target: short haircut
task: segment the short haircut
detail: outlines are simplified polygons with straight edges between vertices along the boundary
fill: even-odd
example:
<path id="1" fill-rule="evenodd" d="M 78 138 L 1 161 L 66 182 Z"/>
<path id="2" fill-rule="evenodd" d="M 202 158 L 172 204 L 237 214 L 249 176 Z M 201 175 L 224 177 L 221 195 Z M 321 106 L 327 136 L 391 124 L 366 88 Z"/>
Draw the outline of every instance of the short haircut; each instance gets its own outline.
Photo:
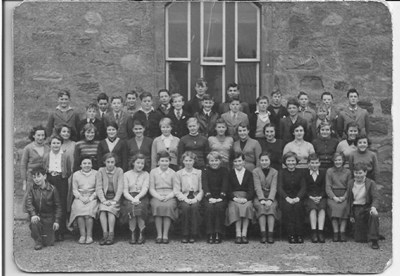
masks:
<path id="1" fill-rule="evenodd" d="M 195 85 L 201 86 L 202 87 L 207 86 L 207 81 L 203 78 L 198 78 L 195 83 Z"/>
<path id="2" fill-rule="evenodd" d="M 262 100 L 264 99 L 267 100 L 268 104 L 269 102 L 269 98 L 265 95 L 261 95 L 263 96 L 259 96 L 256 100 L 256 103 L 258 103 Z"/>
<path id="3" fill-rule="evenodd" d="M 215 123 L 215 127 L 219 124 L 224 124 L 226 128 L 225 133 L 226 136 L 228 132 L 228 127 L 226 121 L 222 118 L 218 118 Z"/>
<path id="4" fill-rule="evenodd" d="M 315 153 L 311 153 L 308 157 L 308 159 L 307 157 L 308 162 L 315 160 L 319 160 L 319 156 Z"/>
<path id="5" fill-rule="evenodd" d="M 36 126 L 31 129 L 29 134 L 28 137 L 31 141 L 34 141 L 34 137 L 33 137 L 36 133 L 36 132 L 40 130 L 44 131 L 45 138 L 47 138 L 46 131 L 45 127 L 41 125 L 37 125 L 39 126 Z"/>
<path id="6" fill-rule="evenodd" d="M 170 94 L 169 90 L 165 89 L 160 89 L 158 92 L 159 97 L 160 95 L 160 93 L 165 92 L 170 96 L 171 96 L 171 92 Z"/>
<path id="7" fill-rule="evenodd" d="M 237 134 L 239 130 L 239 127 L 246 128 L 249 132 L 250 128 L 249 125 L 246 123 L 243 122 L 239 123 L 239 124 L 236 129 Z"/>
<path id="8" fill-rule="evenodd" d="M 299 104 L 298 100 L 295 98 L 289 98 L 287 102 L 287 107 L 289 107 L 289 105 L 295 105 L 298 109 L 300 105 Z"/>
<path id="9" fill-rule="evenodd" d="M 114 153 L 110 152 L 108 153 L 107 153 L 103 155 L 103 160 L 102 158 L 103 163 L 105 163 L 107 159 L 112 158 L 116 159 L 115 160 L 115 164 L 116 163 L 118 162 L 118 158 L 116 154 Z"/>
<path id="10" fill-rule="evenodd" d="M 318 106 L 317 110 L 317 114 L 319 112 L 323 112 L 327 113 L 328 112 L 327 108 L 323 105 L 319 105 L 321 106 Z"/>
<path id="11" fill-rule="evenodd" d="M 342 166 L 344 165 L 345 159 L 345 155 L 341 152 L 335 152 L 332 157 L 332 161 L 334 162 L 336 158 L 340 156 L 342 158 L 343 162 Z"/>
<path id="12" fill-rule="evenodd" d="M 153 99 L 153 95 L 149 92 L 145 92 L 141 93 L 139 97 L 140 97 L 140 99 L 142 102 L 144 98 L 149 97 L 152 99 Z"/>
<path id="13" fill-rule="evenodd" d="M 116 129 L 117 131 L 118 129 L 119 128 L 117 123 L 114 121 L 108 121 L 105 125 L 106 131 L 107 129 L 107 128 L 111 126 L 112 127 Z"/>
<path id="14" fill-rule="evenodd" d="M 183 153 L 181 157 L 181 163 L 183 164 L 184 159 L 187 157 L 188 157 L 194 160 L 195 161 L 197 160 L 197 156 L 194 152 L 190 151 L 187 151 Z"/>
<path id="15" fill-rule="evenodd" d="M 136 127 L 134 126 L 139 125 L 145 128 L 145 124 L 142 120 L 136 119 L 135 119 L 133 123 L 133 127 Z"/>
<path id="16" fill-rule="evenodd" d="M 294 157 L 296 161 L 297 164 L 298 162 L 298 158 L 297 154 L 291 151 L 290 151 L 286 153 L 285 153 L 282 158 L 283 165 L 284 164 L 286 164 L 286 160 L 291 157 Z"/>
<path id="17" fill-rule="evenodd" d="M 239 85 L 237 83 L 233 82 L 231 84 L 230 82 L 227 86 L 227 90 L 232 87 L 233 88 L 237 88 L 239 91 Z"/>
<path id="18" fill-rule="evenodd" d="M 199 125 L 198 119 L 194 117 L 190 117 L 187 121 L 186 124 L 187 126 L 192 123 L 197 123 L 195 124 Z"/>
<path id="19" fill-rule="evenodd" d="M 98 110 L 98 106 L 96 104 L 92 103 L 88 104 L 86 107 L 86 111 L 88 111 L 90 109 L 94 109 L 96 112 Z"/>
<path id="20" fill-rule="evenodd" d="M 75 136 L 76 132 L 75 128 L 73 128 L 67 124 L 65 123 L 62 124 L 56 127 L 56 132 L 59 136 L 63 128 L 68 128 L 70 131 L 70 137 L 71 137 Z"/>
<path id="21" fill-rule="evenodd" d="M 130 95 L 135 95 L 136 99 L 138 97 L 138 93 L 134 90 L 132 90 L 128 91 L 125 95 L 125 98 L 129 97 L 127 96 Z"/>
<path id="22" fill-rule="evenodd" d="M 265 133 L 266 128 L 270 127 L 274 128 L 275 132 L 276 130 L 276 126 L 275 125 L 271 123 L 267 123 L 263 128 L 263 133 Z"/>
<path id="23" fill-rule="evenodd" d="M 302 91 L 300 91 L 297 97 L 299 100 L 300 98 L 300 97 L 305 95 L 306 96 L 308 97 L 308 94 L 306 92 Z"/>
<path id="24" fill-rule="evenodd" d="M 218 159 L 221 161 L 222 161 L 222 157 L 220 153 L 216 151 L 212 151 L 207 155 L 207 159 L 209 162 L 211 158 Z"/>
<path id="25" fill-rule="evenodd" d="M 109 97 L 104 93 L 100 93 L 97 97 L 97 102 L 99 102 L 101 100 L 106 100 L 107 102 L 109 101 Z"/>
<path id="26" fill-rule="evenodd" d="M 328 122 L 322 122 L 318 127 L 318 134 L 322 128 L 328 126 L 330 127 L 330 131 L 332 132 L 332 124 Z"/>
<path id="27" fill-rule="evenodd" d="M 171 126 L 172 128 L 173 124 L 173 123 L 171 119 L 167 117 L 165 117 L 161 119 L 159 123 L 159 127 L 161 127 L 161 126 L 166 124 L 167 125 Z"/>
<path id="28" fill-rule="evenodd" d="M 130 168 L 132 169 L 134 168 L 134 164 L 136 160 L 140 159 L 145 160 L 146 158 L 144 154 L 139 153 L 134 155 L 133 156 L 129 161 Z"/>
<path id="29" fill-rule="evenodd" d="M 276 89 L 271 92 L 271 96 L 272 98 L 275 94 L 279 94 L 282 95 L 281 91 L 279 90 L 281 89 Z"/>
<path id="30" fill-rule="evenodd" d="M 83 160 L 87 159 L 91 161 L 92 165 L 93 165 L 93 157 L 89 155 L 82 155 L 79 159 L 79 164 L 82 164 Z"/>
<path id="31" fill-rule="evenodd" d="M 214 98 L 215 97 L 213 97 L 209 94 L 204 94 L 203 99 L 202 97 L 201 101 L 211 100 L 209 101 L 215 101 Z"/>
<path id="32" fill-rule="evenodd" d="M 359 140 L 364 139 L 368 140 L 367 141 L 368 146 L 370 146 L 371 143 L 370 140 L 367 135 L 363 134 L 361 134 L 357 136 L 355 140 L 355 145 L 357 146 Z"/>
<path id="33" fill-rule="evenodd" d="M 123 100 L 122 96 L 112 96 L 110 102 L 112 103 L 114 100 L 119 99 L 121 102 L 122 104 Z"/>
<path id="34" fill-rule="evenodd" d="M 354 88 L 352 88 L 348 90 L 347 95 L 347 99 L 351 93 L 356 93 L 357 95 L 358 96 L 359 96 L 359 92 Z"/>
<path id="35" fill-rule="evenodd" d="M 307 132 L 307 125 L 299 122 L 297 121 L 296 123 L 290 126 L 290 132 L 293 136 L 294 139 L 294 134 L 293 134 L 296 128 L 300 127 L 301 126 L 303 128 L 304 132 L 304 136 L 306 136 Z"/>
<path id="36" fill-rule="evenodd" d="M 92 123 L 88 123 L 84 125 L 80 133 L 81 137 L 85 137 L 85 132 L 89 130 L 92 130 L 93 129 L 95 133 L 96 136 L 97 132 L 97 128 Z"/>
<path id="37" fill-rule="evenodd" d="M 229 103 L 232 103 L 234 101 L 239 101 L 240 103 L 240 98 L 236 95 L 235 95 L 231 97 L 229 101 Z"/>
<path id="38" fill-rule="evenodd" d="M 363 170 L 361 171 L 367 172 L 368 168 L 367 164 L 366 164 L 363 162 L 357 162 L 354 166 L 353 168 L 353 172 Z"/>
<path id="39" fill-rule="evenodd" d="M 333 94 L 330 92 L 326 91 L 321 94 L 321 99 L 323 99 L 323 96 L 328 95 L 326 96 L 330 96 L 333 100 Z"/>
<path id="40" fill-rule="evenodd" d="M 360 129 L 358 124 L 355 122 L 351 122 L 347 124 L 346 129 L 346 135 L 348 132 L 350 127 L 356 127 L 359 133 L 360 133 Z"/>
<path id="41" fill-rule="evenodd" d="M 157 161 L 158 161 L 162 158 L 169 158 L 167 159 L 171 160 L 171 156 L 170 155 L 167 151 L 163 150 L 165 151 L 161 151 L 157 153 Z"/>
<path id="42" fill-rule="evenodd" d="M 171 101 L 172 103 L 175 99 L 179 98 L 183 99 L 181 100 L 184 101 L 184 97 L 179 93 L 175 93 L 171 95 Z"/>
<path id="43" fill-rule="evenodd" d="M 272 154 L 268 151 L 264 151 L 260 153 L 258 157 L 260 160 L 262 156 L 268 156 L 269 159 L 271 159 Z"/>
<path id="44" fill-rule="evenodd" d="M 40 166 L 38 167 L 34 167 L 31 171 L 31 175 L 34 176 L 38 174 L 45 175 L 46 175 L 46 169 L 44 167 Z"/>
<path id="45" fill-rule="evenodd" d="M 235 152 L 233 158 L 233 160 L 240 158 L 242 158 L 242 160 L 245 160 L 245 157 L 243 153 L 241 152 Z"/>
<path id="46" fill-rule="evenodd" d="M 65 95 L 70 99 L 71 98 L 70 94 L 70 90 L 67 88 L 63 88 L 62 90 L 61 88 L 57 94 L 58 98 L 59 98 Z"/>
<path id="47" fill-rule="evenodd" d="M 53 140 L 55 139 L 60 141 L 61 143 L 61 145 L 64 141 L 62 137 L 57 134 L 52 134 L 54 135 L 51 135 L 49 139 L 49 143 L 51 144 L 52 140 Z"/>

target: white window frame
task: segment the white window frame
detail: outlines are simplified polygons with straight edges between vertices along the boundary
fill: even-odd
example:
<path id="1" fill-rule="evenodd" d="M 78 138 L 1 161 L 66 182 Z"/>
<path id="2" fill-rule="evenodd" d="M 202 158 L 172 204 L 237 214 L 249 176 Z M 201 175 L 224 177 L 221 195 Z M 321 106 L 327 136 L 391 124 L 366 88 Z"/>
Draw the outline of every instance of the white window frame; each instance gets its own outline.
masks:
<path id="1" fill-rule="evenodd" d="M 256 97 L 257 99 L 260 95 L 260 73 L 259 69 L 260 67 L 260 63 L 258 62 L 251 61 L 249 62 L 242 62 L 245 63 L 252 63 L 256 65 Z M 237 83 L 239 82 L 238 77 L 238 64 L 241 62 L 235 62 L 235 82 Z M 240 86 L 240 83 L 239 84 Z"/>

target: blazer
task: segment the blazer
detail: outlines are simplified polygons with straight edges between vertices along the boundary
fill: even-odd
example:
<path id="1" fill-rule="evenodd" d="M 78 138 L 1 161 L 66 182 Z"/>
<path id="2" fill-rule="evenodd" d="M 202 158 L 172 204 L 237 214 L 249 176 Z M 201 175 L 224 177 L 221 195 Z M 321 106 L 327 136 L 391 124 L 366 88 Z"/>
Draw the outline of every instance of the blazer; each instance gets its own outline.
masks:
<path id="1" fill-rule="evenodd" d="M 97 196 L 102 203 L 106 201 L 105 195 L 107 192 L 109 183 L 108 182 L 108 178 L 105 167 L 101 167 L 98 171 L 96 175 L 96 192 Z M 124 174 L 122 169 L 117 167 L 116 166 L 115 171 L 115 172 L 113 176 L 113 184 L 114 188 L 115 196 L 113 200 L 117 202 L 119 201 L 123 192 L 124 186 Z"/>
<path id="2" fill-rule="evenodd" d="M 62 111 L 58 108 L 56 108 L 54 112 L 50 113 L 48 120 L 47 126 L 46 127 L 46 131 L 47 137 L 50 137 L 54 132 L 57 127 L 64 123 L 68 125 L 73 129 L 71 133 L 71 137 L 70 139 L 73 141 L 78 141 L 78 133 L 77 135 L 78 126 L 80 119 L 79 114 L 75 112 L 73 108 L 70 108 L 70 109 L 66 111 Z"/>
<path id="3" fill-rule="evenodd" d="M 67 154 L 63 153 L 62 152 L 61 161 L 61 172 L 62 178 L 68 178 L 72 173 L 73 169 L 73 165 L 70 158 Z M 45 153 L 43 156 L 43 165 L 47 172 L 49 168 L 50 150 L 49 152 L 45 152 Z"/>
<path id="4" fill-rule="evenodd" d="M 230 111 L 230 103 L 228 102 L 224 102 L 226 103 L 220 103 L 218 110 L 219 114 L 222 114 L 227 112 Z M 247 102 L 241 102 L 240 105 L 239 110 L 244 113 L 248 115 L 249 117 L 250 113 L 250 109 L 249 106 Z"/>
<path id="5" fill-rule="evenodd" d="M 232 118 L 230 111 L 221 115 L 221 118 L 226 122 L 228 129 L 228 134 L 234 138 L 234 140 L 237 140 L 238 138 L 237 132 L 237 128 L 240 123 L 249 124 L 249 120 L 247 114 L 244 113 L 240 111 L 238 112 L 236 120 Z"/>
<path id="6" fill-rule="evenodd" d="M 352 111 L 349 107 L 345 108 L 339 115 L 337 121 L 337 129 L 339 137 L 345 137 L 345 131 L 348 123 L 352 122 L 356 122 L 358 125 L 360 130 L 360 134 L 368 135 L 369 131 L 369 116 L 368 111 L 364 109 L 358 106 L 357 106 L 356 110 Z"/>
<path id="7" fill-rule="evenodd" d="M 134 120 L 138 120 L 144 123 L 145 131 L 144 130 L 144 135 L 153 139 L 156 137 L 161 135 L 161 131 L 159 125 L 160 120 L 164 117 L 165 117 L 164 113 L 163 115 L 158 112 L 153 110 L 151 111 L 147 114 L 143 111 L 142 110 L 138 110 L 134 115 L 134 116 L 129 118 L 127 123 L 128 133 L 128 137 L 131 138 L 135 136 L 132 130 L 134 125 Z"/>
<path id="8" fill-rule="evenodd" d="M 258 112 L 254 112 L 250 114 L 249 119 L 249 129 L 250 127 L 249 136 L 254 139 L 255 139 L 255 135 L 257 130 Z M 269 112 L 268 110 L 267 112 Z M 270 115 L 269 116 L 270 118 Z M 270 121 L 271 123 L 271 120 Z M 264 138 L 264 135 L 263 136 Z"/>
<path id="9" fill-rule="evenodd" d="M 201 99 L 200 99 L 195 95 L 192 99 L 186 102 L 183 108 L 189 115 L 191 118 L 196 112 L 200 112 L 202 109 L 202 104 Z"/>
<path id="10" fill-rule="evenodd" d="M 259 155 L 261 154 L 262 150 L 259 142 L 249 137 L 242 151 L 240 144 L 240 140 L 234 142 L 233 147 L 233 151 L 236 153 L 243 153 L 243 154 L 245 158 L 245 168 L 251 172 L 254 168 L 259 166 Z"/>
<path id="11" fill-rule="evenodd" d="M 179 119 L 176 117 L 174 109 L 172 109 L 167 116 L 167 117 L 171 119 L 172 123 L 172 129 L 171 134 L 176 137 L 181 138 L 189 133 L 186 122 L 190 118 L 190 114 L 184 110 L 182 110 L 181 118 Z"/>
<path id="12" fill-rule="evenodd" d="M 253 170 L 252 174 L 253 174 L 255 192 L 257 196 L 257 197 L 260 201 L 262 200 L 269 199 L 273 201 L 275 200 L 276 192 L 277 194 L 277 189 L 278 171 L 273 168 L 270 167 L 269 172 L 267 176 L 265 176 L 263 171 L 262 171 L 261 167 L 258 167 Z"/>
<path id="13" fill-rule="evenodd" d="M 367 177 L 365 181 L 366 193 L 366 203 L 365 205 L 378 209 L 379 205 L 378 194 L 376 183 L 372 180 L 368 178 Z M 349 183 L 347 192 L 348 196 L 348 200 L 350 208 L 350 214 L 354 217 L 353 209 L 354 195 L 352 191 L 352 190 L 354 186 L 354 180 L 351 180 Z"/>
<path id="14" fill-rule="evenodd" d="M 307 186 L 307 190 L 306 192 L 307 196 L 319 196 L 326 197 L 326 193 L 325 182 L 326 178 L 325 174 L 325 170 L 319 170 L 319 173 L 315 181 L 310 173 L 310 170 L 306 170 L 304 175 L 306 184 Z"/>
<path id="15" fill-rule="evenodd" d="M 251 172 L 247 170 L 246 169 L 244 175 L 242 183 L 240 185 L 236 175 L 235 169 L 232 169 L 229 173 L 229 184 L 228 197 L 231 201 L 235 197 L 233 193 L 235 191 L 245 191 L 246 193 L 246 198 L 249 202 L 253 199 L 255 191 L 254 190 L 254 185 L 253 176 Z"/>
<path id="16" fill-rule="evenodd" d="M 151 167 L 151 157 L 152 145 L 153 141 L 152 139 L 148 137 L 144 137 L 140 148 L 139 149 L 136 141 L 135 138 L 132 138 L 127 141 L 128 163 L 131 158 L 136 154 L 140 153 L 144 155 L 145 155 L 145 165 L 144 170 L 148 172 L 150 171 Z"/>
<path id="17" fill-rule="evenodd" d="M 107 137 L 106 132 L 104 121 L 103 119 L 95 118 L 93 124 L 96 128 L 97 132 L 95 136 L 95 140 L 101 140 L 106 138 Z M 78 134 L 79 140 L 81 140 L 85 138 L 84 134 L 82 137 L 81 132 L 84 126 L 88 123 L 87 118 L 83 119 L 84 120 L 79 121 L 78 128 Z"/>
<path id="18" fill-rule="evenodd" d="M 128 128 L 127 123 L 130 116 L 129 114 L 123 111 L 121 111 L 120 114 L 121 114 L 119 119 L 117 137 L 119 137 L 121 139 L 127 139 L 128 137 Z M 106 129 L 107 124 L 110 122 L 116 122 L 116 119 L 113 111 L 111 111 L 106 114 L 103 119 L 104 123 L 104 128 Z"/>
<path id="19" fill-rule="evenodd" d="M 206 116 L 203 110 L 201 110 L 201 111 L 194 114 L 194 117 L 197 118 L 198 122 L 200 126 L 199 129 L 199 133 L 206 137 L 213 136 L 214 136 L 215 132 L 215 128 L 217 119 L 220 117 L 219 114 L 212 111 L 210 111 L 210 116 Z"/>
<path id="20" fill-rule="evenodd" d="M 169 148 L 168 149 L 166 148 L 164 143 L 162 140 L 162 136 L 160 136 L 154 139 L 152 143 L 151 154 L 151 169 L 153 169 L 157 167 L 157 153 L 158 153 L 164 150 L 168 152 L 170 152 L 169 153 L 171 157 L 171 164 L 176 165 L 178 165 L 178 146 L 180 139 L 176 137 L 172 136 L 172 134 L 171 133 L 172 139 L 172 141 Z"/>
<path id="21" fill-rule="evenodd" d="M 126 140 L 119 139 L 112 151 L 112 153 L 116 154 L 117 156 L 117 161 L 115 165 L 117 167 L 118 167 L 122 168 L 124 172 L 128 170 L 128 150 L 126 142 Z M 110 152 L 106 139 L 102 140 L 101 140 L 98 146 L 97 153 L 97 158 L 98 166 L 99 168 L 104 166 L 103 161 L 103 157 L 106 153 L 110 153 Z"/>
<path id="22" fill-rule="evenodd" d="M 267 109 L 270 113 L 270 121 L 274 126 L 275 124 L 275 137 L 278 138 L 280 137 L 280 121 L 281 119 L 289 116 L 289 114 L 286 108 L 287 107 L 285 107 L 281 105 L 280 106 L 277 113 L 275 113 L 274 107 L 271 105 L 269 105 Z"/>
<path id="23" fill-rule="evenodd" d="M 294 139 L 293 135 L 290 131 L 290 127 L 294 124 L 289 116 L 288 117 L 282 118 L 280 121 L 280 137 L 278 138 L 282 139 L 285 145 Z M 311 128 L 308 125 L 307 121 L 301 117 L 299 116 L 298 116 L 295 123 L 299 123 L 304 126 L 305 133 L 304 140 L 308 141 L 306 142 L 311 142 L 312 138 Z"/>

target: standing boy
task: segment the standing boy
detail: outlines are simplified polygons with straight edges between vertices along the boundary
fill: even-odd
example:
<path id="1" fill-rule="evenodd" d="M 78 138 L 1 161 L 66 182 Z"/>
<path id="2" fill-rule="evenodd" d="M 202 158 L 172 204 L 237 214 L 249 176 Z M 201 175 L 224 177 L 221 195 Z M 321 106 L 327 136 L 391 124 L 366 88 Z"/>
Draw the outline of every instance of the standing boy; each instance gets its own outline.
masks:
<path id="1" fill-rule="evenodd" d="M 298 95 L 299 107 L 299 116 L 303 118 L 307 121 L 308 125 L 311 126 L 315 121 L 317 116 L 315 111 L 309 107 L 309 103 L 308 94 L 302 91 L 300 91 Z"/>
<path id="2" fill-rule="evenodd" d="M 224 119 L 227 125 L 228 129 L 228 134 L 232 137 L 233 137 L 235 141 L 239 139 L 237 132 L 237 128 L 241 123 L 245 125 L 249 125 L 249 120 L 247 114 L 244 113 L 239 110 L 240 108 L 240 101 L 238 97 L 234 97 L 231 99 L 230 106 L 230 111 L 227 112 L 221 115 L 221 118 Z"/>
<path id="3" fill-rule="evenodd" d="M 199 78 L 196 82 L 195 87 L 196 95 L 190 100 L 185 104 L 184 109 L 190 116 L 193 116 L 196 112 L 200 112 L 202 109 L 202 105 L 201 101 L 203 97 L 206 93 L 208 89 L 207 84 L 207 83 L 203 78 Z"/>
<path id="4" fill-rule="evenodd" d="M 55 187 L 50 184 L 46 181 L 46 170 L 42 167 L 38 167 L 31 170 L 34 185 L 28 192 L 27 198 L 25 204 L 25 206 L 30 218 L 30 224 L 31 236 L 35 242 L 34 250 L 40 250 L 43 246 L 54 245 L 54 232 L 58 230 L 62 212 L 60 200 L 58 192 Z"/>
<path id="5" fill-rule="evenodd" d="M 325 107 L 327 111 L 327 118 L 331 124 L 332 125 L 332 129 L 336 132 L 337 128 L 337 120 L 339 115 L 339 111 L 333 105 L 333 97 L 332 93 L 326 91 L 321 94 L 321 98 L 322 102 Z"/>
<path id="6" fill-rule="evenodd" d="M 203 108 L 201 112 L 194 113 L 194 117 L 197 118 L 199 125 L 199 133 L 206 137 L 213 136 L 214 136 L 215 128 L 217 119 L 219 118 L 219 114 L 213 111 L 212 109 L 214 105 L 214 98 L 207 94 L 203 96 L 202 103 Z"/>
<path id="7" fill-rule="evenodd" d="M 80 121 L 78 127 L 78 132 L 80 139 L 81 140 L 85 138 L 85 137 L 80 134 L 84 126 L 88 123 L 89 123 L 93 124 L 96 128 L 97 132 L 95 136 L 95 140 L 101 140 L 106 138 L 106 133 L 103 120 L 96 118 L 97 111 L 97 107 L 98 105 L 92 103 L 86 106 L 86 118 Z"/>
<path id="8" fill-rule="evenodd" d="M 274 90 L 271 94 L 272 101 L 271 102 L 267 109 L 270 113 L 270 121 L 275 127 L 275 133 L 276 137 L 281 137 L 280 132 L 280 120 L 285 117 L 289 116 L 287 109 L 281 104 L 282 95 L 280 90 Z"/>
<path id="9" fill-rule="evenodd" d="M 304 140 L 308 141 L 306 142 L 311 142 L 311 137 L 310 133 L 311 131 L 308 127 L 307 121 L 299 116 L 299 104 L 297 100 L 298 99 L 292 98 L 288 100 L 287 108 L 289 115 L 290 116 L 285 117 L 280 120 L 280 139 L 282 139 L 284 145 L 293 140 L 294 138 L 293 134 L 290 130 L 292 125 L 293 125 L 297 123 L 302 124 L 305 132 Z"/>
<path id="10" fill-rule="evenodd" d="M 190 117 L 190 116 L 187 112 L 183 110 L 184 101 L 182 95 L 178 93 L 174 93 L 171 97 L 173 109 L 172 110 L 168 115 L 167 117 L 171 119 L 172 121 L 172 129 L 171 134 L 176 137 L 181 138 L 189 133 L 186 122 Z"/>
<path id="11" fill-rule="evenodd" d="M 164 116 L 167 116 L 172 109 L 173 109 L 171 103 L 170 104 L 171 99 L 170 92 L 166 89 L 162 89 L 158 91 L 158 93 L 160 104 L 157 109 L 156 111 L 157 111 Z"/>
<path id="12" fill-rule="evenodd" d="M 122 109 L 122 104 L 123 100 L 121 96 L 113 96 L 111 99 L 111 105 L 112 111 L 104 116 L 104 129 L 106 129 L 106 126 L 110 124 L 112 122 L 116 122 L 118 126 L 118 131 L 117 136 L 121 139 L 127 139 L 128 135 L 127 122 L 129 118 L 130 117 L 128 113 L 124 112 Z"/>
<path id="13" fill-rule="evenodd" d="M 97 104 L 99 113 L 98 116 L 101 119 L 103 119 L 105 115 L 109 113 L 110 111 L 109 101 L 109 97 L 104 93 L 100 93 L 97 98 Z"/>
<path id="14" fill-rule="evenodd" d="M 230 106 L 231 99 L 234 97 L 238 97 L 240 100 L 240 94 L 239 85 L 233 82 L 233 83 L 228 84 L 227 88 L 226 97 L 225 103 L 221 103 L 219 107 L 219 114 L 227 113 L 230 109 L 229 104 Z M 248 103 L 244 102 L 241 102 L 239 110 L 248 115 L 249 116 L 250 115 L 250 111 Z"/>
<path id="15" fill-rule="evenodd" d="M 137 112 L 138 108 L 137 100 L 138 96 L 137 92 L 134 90 L 130 90 L 132 91 L 128 91 L 125 95 L 125 105 L 124 110 L 126 113 L 130 109 L 132 112 L 133 113 Z"/>

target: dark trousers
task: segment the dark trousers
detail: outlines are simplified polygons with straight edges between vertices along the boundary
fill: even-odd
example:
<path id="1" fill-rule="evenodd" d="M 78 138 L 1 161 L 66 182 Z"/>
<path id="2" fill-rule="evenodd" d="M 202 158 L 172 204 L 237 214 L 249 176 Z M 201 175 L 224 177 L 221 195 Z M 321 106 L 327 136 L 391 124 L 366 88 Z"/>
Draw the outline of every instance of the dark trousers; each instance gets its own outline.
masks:
<path id="1" fill-rule="evenodd" d="M 198 231 L 200 216 L 199 209 L 200 205 L 198 202 L 194 204 L 188 204 L 185 202 L 180 202 L 181 213 L 182 223 L 182 228 L 183 234 L 184 236 L 188 236 L 190 234 L 194 236 L 198 235 Z"/>
<path id="2" fill-rule="evenodd" d="M 303 233 L 304 214 L 303 209 L 303 202 L 301 201 L 297 203 L 293 204 L 289 204 L 284 198 L 280 203 L 280 205 L 282 212 L 283 223 L 286 225 L 287 233 L 289 235 L 302 235 Z"/>
<path id="3" fill-rule="evenodd" d="M 67 232 L 66 223 L 66 217 L 67 219 L 66 211 L 68 191 L 68 179 L 66 178 L 62 178 L 61 175 L 56 176 L 52 176 L 49 174 L 47 174 L 47 178 L 48 182 L 54 186 L 57 190 L 59 194 L 61 205 L 62 210 L 62 214 L 60 220 L 60 227 L 58 231 L 61 235 Z"/>
<path id="4" fill-rule="evenodd" d="M 206 212 L 205 216 L 206 220 L 206 233 L 209 234 L 218 233 L 222 233 L 222 235 L 225 231 L 225 224 L 224 226 L 225 218 L 225 214 L 227 206 L 227 205 L 226 201 L 223 201 L 212 204 L 207 201 L 205 204 Z"/>
<path id="5" fill-rule="evenodd" d="M 370 215 L 370 206 L 362 205 L 354 205 L 353 208 L 355 222 L 354 227 L 354 238 L 356 242 L 366 242 L 372 240 L 379 240 L 379 217 L 376 215 Z"/>
<path id="6" fill-rule="evenodd" d="M 50 245 L 54 245 L 54 239 L 55 241 L 53 226 L 54 220 L 53 216 L 46 217 L 40 216 L 40 221 L 34 224 L 32 223 L 31 222 L 29 226 L 31 231 L 31 237 L 36 241 L 34 242 L 39 243 L 45 246 Z"/>

